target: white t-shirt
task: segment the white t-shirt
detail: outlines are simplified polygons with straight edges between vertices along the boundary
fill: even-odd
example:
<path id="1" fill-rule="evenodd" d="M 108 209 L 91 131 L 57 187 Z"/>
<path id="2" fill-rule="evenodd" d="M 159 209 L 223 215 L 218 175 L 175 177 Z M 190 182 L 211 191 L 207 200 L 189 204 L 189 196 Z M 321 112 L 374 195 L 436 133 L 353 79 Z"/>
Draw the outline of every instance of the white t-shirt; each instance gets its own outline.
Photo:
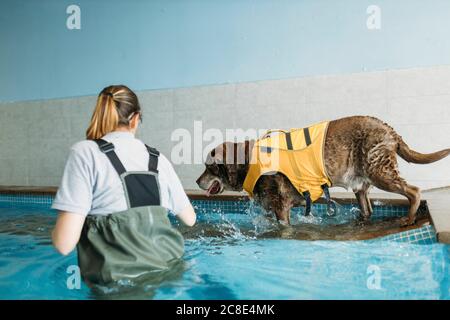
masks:
<path id="1" fill-rule="evenodd" d="M 107 157 L 94 141 L 87 140 L 79 142 L 72 146 L 65 168 L 62 180 L 52 205 L 53 209 L 84 215 L 90 214 L 95 215 L 105 215 L 126 210 L 128 209 L 122 182 L 118 174 Z M 144 143 L 134 137 L 133 133 L 116 131 L 107 134 L 102 139 L 114 144 L 115 152 L 127 171 L 148 171 L 149 155 Z M 165 156 L 160 154 L 158 161 L 158 177 L 160 189 L 161 205 L 176 214 L 180 213 L 189 206 L 190 202 L 171 164 Z"/>

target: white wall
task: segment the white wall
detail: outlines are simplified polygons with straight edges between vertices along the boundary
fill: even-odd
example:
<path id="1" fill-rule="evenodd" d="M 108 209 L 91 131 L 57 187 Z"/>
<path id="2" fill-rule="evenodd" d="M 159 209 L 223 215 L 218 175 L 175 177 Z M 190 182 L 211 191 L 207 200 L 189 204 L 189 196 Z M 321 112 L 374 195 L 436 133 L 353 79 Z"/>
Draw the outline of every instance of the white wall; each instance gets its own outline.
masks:
<path id="1" fill-rule="evenodd" d="M 412 148 L 421 152 L 430 152 L 450 146 L 450 65 L 437 67 L 303 78 L 162 90 L 138 92 L 144 111 L 144 122 L 139 137 L 148 143 L 158 148 L 169 157 L 175 143 L 170 138 L 174 128 L 186 128 L 192 132 L 194 120 L 203 121 L 203 129 L 216 128 L 223 130 L 227 128 L 279 128 L 302 127 L 319 121 L 328 120 L 350 115 L 373 115 L 391 124 Z M 0 103 L 0 185 L 26 185 L 41 186 L 58 185 L 70 145 L 82 139 L 95 103 L 95 97 L 88 97 L 26 102 Z M 408 164 L 400 160 L 401 174 L 410 182 L 424 189 L 450 185 L 450 157 L 437 163 L 423 166 Z M 187 189 L 196 188 L 195 179 L 203 169 L 203 165 L 177 165 L 176 169 Z"/>

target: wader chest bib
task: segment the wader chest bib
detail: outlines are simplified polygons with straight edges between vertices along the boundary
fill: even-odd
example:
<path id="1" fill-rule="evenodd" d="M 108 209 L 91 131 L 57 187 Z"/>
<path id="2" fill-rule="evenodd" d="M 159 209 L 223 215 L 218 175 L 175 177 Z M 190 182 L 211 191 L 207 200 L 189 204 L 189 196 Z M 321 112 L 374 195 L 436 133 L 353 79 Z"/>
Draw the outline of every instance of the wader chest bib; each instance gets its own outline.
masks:
<path id="1" fill-rule="evenodd" d="M 181 258 L 184 252 L 184 241 L 182 235 L 172 227 L 168 215 L 168 210 L 160 206 L 160 197 L 157 166 L 159 153 L 156 149 L 146 146 L 149 153 L 149 170 L 141 172 L 127 172 L 114 151 L 114 145 L 104 140 L 94 140 L 106 155 L 121 178 L 128 206 L 128 210 L 103 216 L 97 215 L 88 215 L 85 222 L 77 248 L 78 252 L 78 261 L 83 278 L 89 283 L 98 284 L 104 284 L 122 279 L 135 278 L 148 272 L 164 270 L 169 268 L 171 264 Z"/>
<path id="2" fill-rule="evenodd" d="M 327 199 L 328 204 L 331 204 L 328 188 L 331 184 L 325 169 L 323 158 L 323 151 L 326 134 L 329 122 L 324 122 L 306 128 L 298 129 L 292 129 L 289 131 L 278 130 L 270 131 L 262 138 L 256 141 L 252 150 L 249 170 L 243 184 L 244 190 L 248 192 L 250 196 L 253 196 L 253 190 L 260 176 L 277 173 L 282 173 L 287 177 L 299 193 L 303 195 L 306 201 L 306 214 L 309 214 L 311 209 L 311 203 L 321 197 L 324 192 Z M 271 133 L 277 131 L 281 133 L 272 136 Z"/>

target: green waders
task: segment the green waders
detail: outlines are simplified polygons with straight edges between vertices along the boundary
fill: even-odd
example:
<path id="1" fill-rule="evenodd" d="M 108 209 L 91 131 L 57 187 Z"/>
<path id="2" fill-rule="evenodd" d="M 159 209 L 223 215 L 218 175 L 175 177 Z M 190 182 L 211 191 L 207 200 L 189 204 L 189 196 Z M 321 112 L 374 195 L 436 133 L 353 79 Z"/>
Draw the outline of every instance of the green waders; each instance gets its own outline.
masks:
<path id="1" fill-rule="evenodd" d="M 95 140 L 101 149 L 109 159 L 122 180 L 129 209 L 125 211 L 110 214 L 105 216 L 95 215 L 88 215 L 85 222 L 77 248 L 79 266 L 84 280 L 92 284 L 105 284 L 123 279 L 132 279 L 153 271 L 161 271 L 167 269 L 181 258 L 184 252 L 184 241 L 182 235 L 172 227 L 168 215 L 168 210 L 160 206 L 160 197 L 157 166 L 159 153 L 156 149 L 146 146 L 149 153 L 149 171 L 139 172 L 127 172 L 114 151 L 114 145 L 103 140 Z"/>

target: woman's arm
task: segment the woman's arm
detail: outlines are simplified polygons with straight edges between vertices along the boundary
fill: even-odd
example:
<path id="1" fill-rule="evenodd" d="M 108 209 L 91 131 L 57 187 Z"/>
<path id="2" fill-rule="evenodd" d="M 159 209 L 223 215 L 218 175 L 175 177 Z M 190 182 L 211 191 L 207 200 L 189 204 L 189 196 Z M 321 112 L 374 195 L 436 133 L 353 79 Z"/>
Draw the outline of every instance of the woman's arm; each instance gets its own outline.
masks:
<path id="1" fill-rule="evenodd" d="M 191 227 L 195 224 L 196 220 L 196 214 L 192 206 L 193 205 L 189 205 L 180 213 L 177 216 L 184 224 Z"/>
<path id="2" fill-rule="evenodd" d="M 52 233 L 52 238 L 54 246 L 61 254 L 66 255 L 70 253 L 75 247 L 78 242 L 85 219 L 92 206 L 93 188 L 93 164 L 91 152 L 94 142 L 90 141 L 83 141 L 72 146 L 66 163 L 62 179 L 55 198 L 52 204 L 52 208 L 58 211 L 58 215 L 55 227 Z"/>
<path id="3" fill-rule="evenodd" d="M 57 251 L 63 255 L 68 255 L 76 246 L 79 240 L 84 222 L 86 217 L 84 215 L 67 212 L 59 211 L 57 219 L 56 225 L 52 232 L 52 240 L 53 244 Z"/>
<path id="4" fill-rule="evenodd" d="M 196 214 L 189 199 L 186 194 L 180 180 L 168 159 L 164 155 L 160 154 L 160 160 L 159 165 L 161 165 L 161 169 L 167 176 L 169 196 L 167 208 L 171 210 L 177 217 L 180 220 L 187 226 L 193 226 L 196 221 Z"/>

